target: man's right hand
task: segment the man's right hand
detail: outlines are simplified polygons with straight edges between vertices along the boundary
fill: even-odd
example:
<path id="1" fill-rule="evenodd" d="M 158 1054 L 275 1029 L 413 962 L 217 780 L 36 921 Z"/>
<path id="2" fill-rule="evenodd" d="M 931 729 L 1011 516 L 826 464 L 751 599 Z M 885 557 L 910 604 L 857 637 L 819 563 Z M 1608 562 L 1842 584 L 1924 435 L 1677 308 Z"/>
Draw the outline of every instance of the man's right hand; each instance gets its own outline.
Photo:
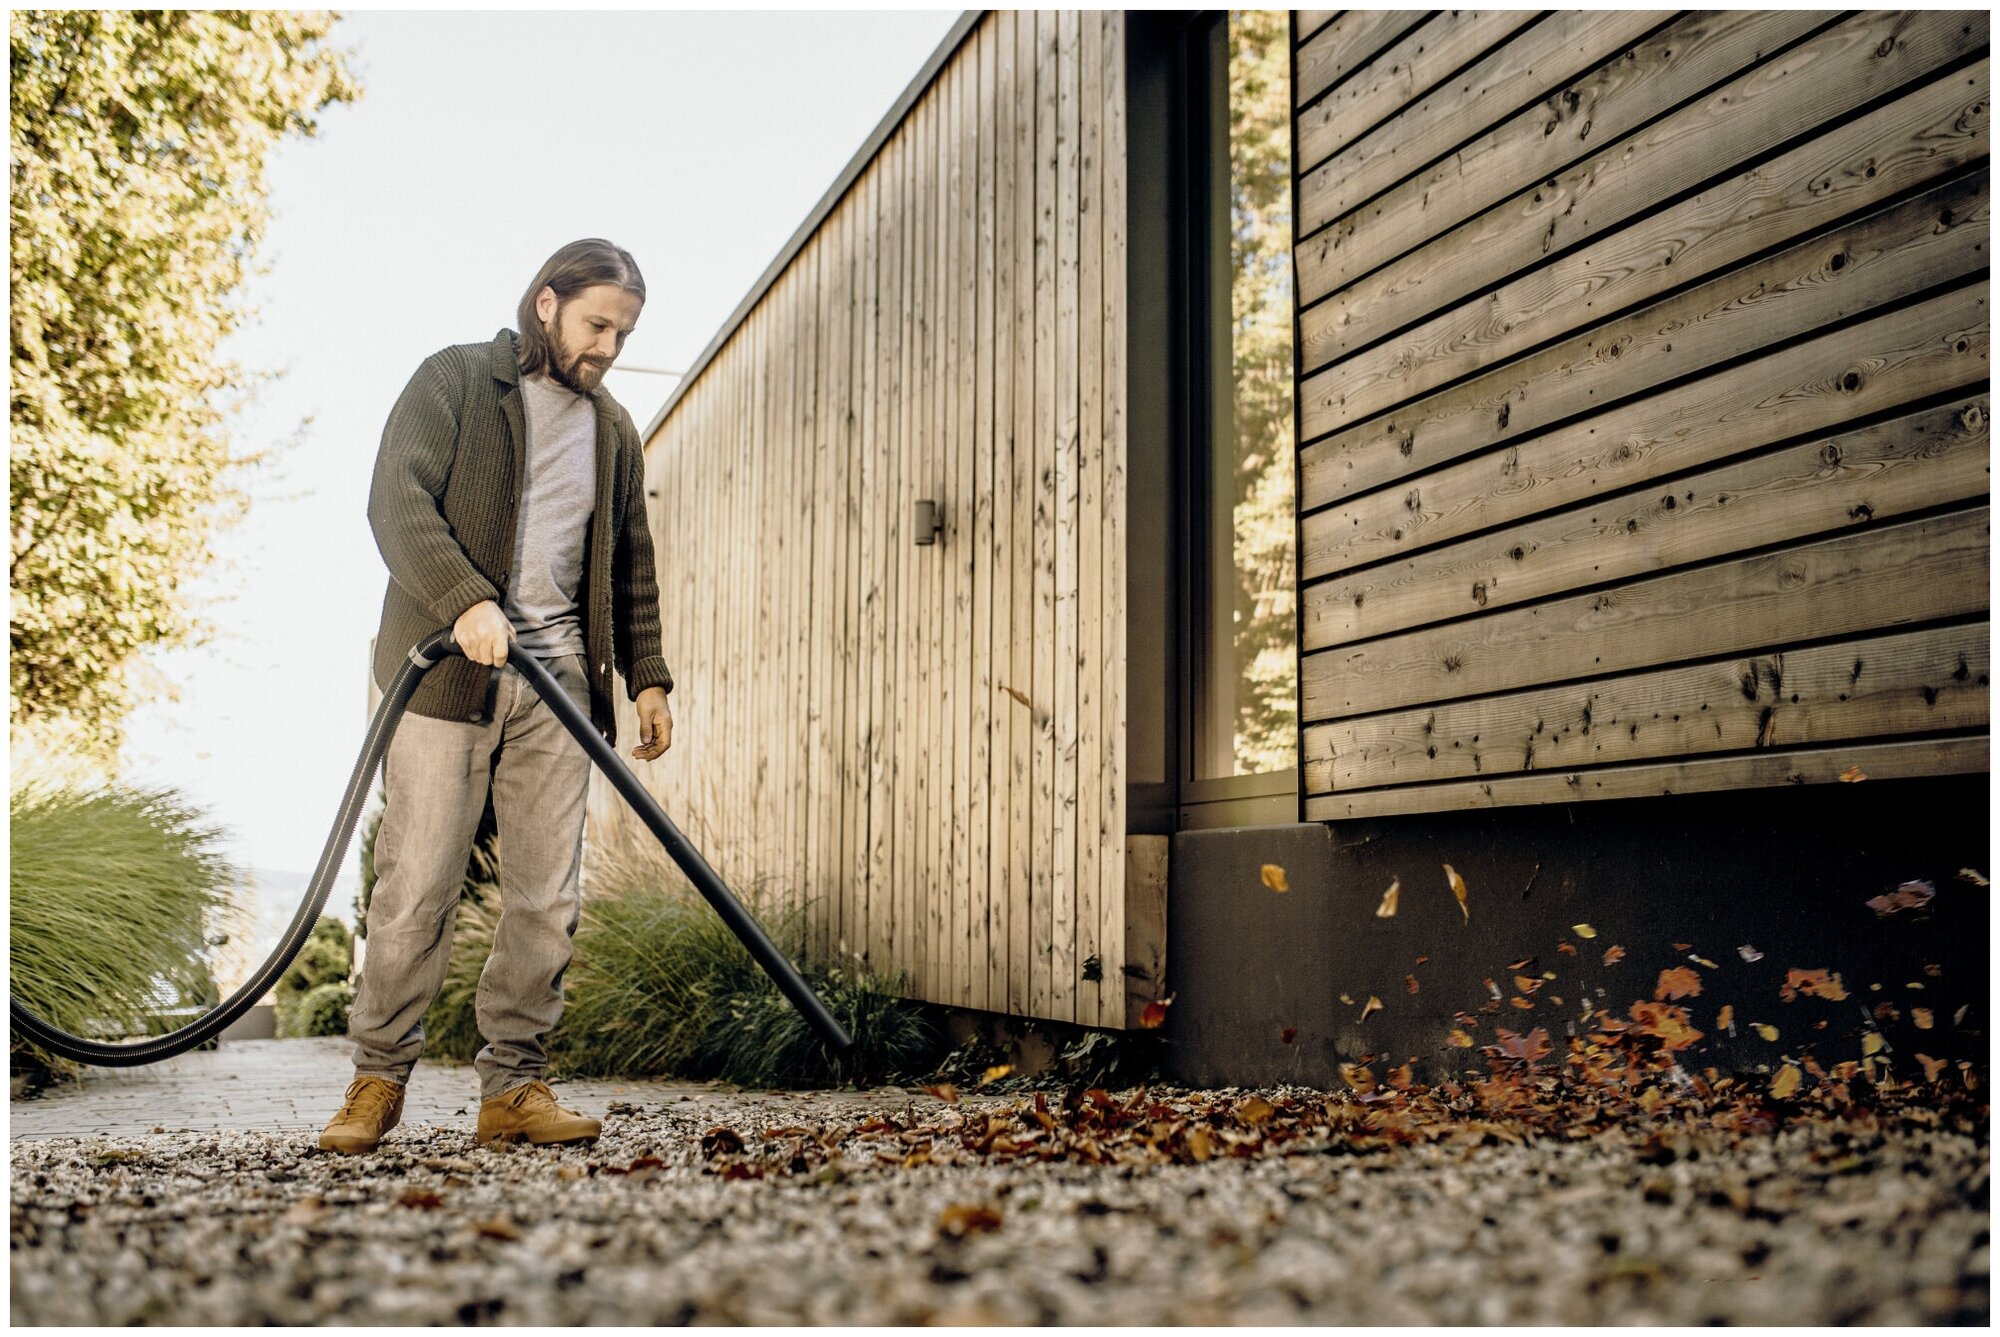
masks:
<path id="1" fill-rule="evenodd" d="M 471 661 L 497 667 L 506 663 L 508 645 L 515 637 L 511 623 L 495 601 L 487 600 L 474 605 L 459 616 L 453 626 L 454 639 L 465 655 Z"/>

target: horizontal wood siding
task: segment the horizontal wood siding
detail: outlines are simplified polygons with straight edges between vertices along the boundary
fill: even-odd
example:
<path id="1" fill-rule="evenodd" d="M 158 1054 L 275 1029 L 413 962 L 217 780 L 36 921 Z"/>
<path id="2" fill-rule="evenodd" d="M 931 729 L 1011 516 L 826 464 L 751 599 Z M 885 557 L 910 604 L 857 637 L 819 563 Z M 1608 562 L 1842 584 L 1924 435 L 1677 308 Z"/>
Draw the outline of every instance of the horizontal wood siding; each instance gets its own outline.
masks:
<path id="1" fill-rule="evenodd" d="M 1388 18 L 1355 10 L 1298 17 L 1297 61 L 1302 759 L 1310 820 L 1986 769 L 1988 728 L 1989 328 L 1988 17 L 1974 12 L 1444 12 Z"/>
<path id="2" fill-rule="evenodd" d="M 815 960 L 907 976 L 909 997 L 1098 1026 L 1126 1027 L 1161 982 L 1165 850 L 1124 833 L 1124 17 L 1119 11 L 994 12 L 979 19 L 811 234 L 676 397 L 648 442 L 648 483 L 676 723 L 673 751 L 639 773 L 720 874 L 771 925 L 793 913 Z M 591 799 L 599 839 L 632 820 L 601 780 Z M 910 512 L 920 498 L 938 502 L 944 527 L 933 546 L 916 545 Z"/>

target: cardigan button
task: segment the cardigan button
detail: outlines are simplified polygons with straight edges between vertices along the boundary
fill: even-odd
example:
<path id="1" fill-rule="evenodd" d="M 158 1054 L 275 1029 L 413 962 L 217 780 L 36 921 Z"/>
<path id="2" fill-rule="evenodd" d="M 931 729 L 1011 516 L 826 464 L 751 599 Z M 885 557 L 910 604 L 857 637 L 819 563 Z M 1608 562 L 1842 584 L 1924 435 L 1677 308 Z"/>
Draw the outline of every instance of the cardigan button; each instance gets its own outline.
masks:
<path id="1" fill-rule="evenodd" d="M 469 713 L 467 717 L 470 722 L 478 723 L 483 721 L 484 717 L 483 712 L 479 711 L 474 711 Z"/>

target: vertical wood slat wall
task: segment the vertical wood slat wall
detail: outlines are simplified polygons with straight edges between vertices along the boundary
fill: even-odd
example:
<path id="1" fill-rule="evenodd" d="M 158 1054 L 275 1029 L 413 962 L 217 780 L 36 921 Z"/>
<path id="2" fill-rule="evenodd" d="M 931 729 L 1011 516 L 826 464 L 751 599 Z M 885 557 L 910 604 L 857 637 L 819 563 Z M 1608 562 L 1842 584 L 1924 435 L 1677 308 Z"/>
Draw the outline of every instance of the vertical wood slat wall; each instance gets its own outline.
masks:
<path id="1" fill-rule="evenodd" d="M 1987 769 L 1988 763 L 1988 18 L 1983 12 L 1421 13 L 1309 11 L 1295 16 L 1302 740 L 1309 820 Z"/>
<path id="2" fill-rule="evenodd" d="M 1122 1028 L 1148 993 L 1129 988 L 1124 965 L 1153 951 L 1159 882 L 1149 846 L 1128 853 L 1123 796 L 1124 501 L 1123 18 L 1117 11 L 985 14 L 745 319 L 673 403 L 646 451 L 666 656 L 676 674 L 674 747 L 640 775 L 726 881 L 766 913 L 803 912 L 813 955 L 910 975 L 909 996 L 1019 1015 Z M 593 779 L 592 820 L 600 840 L 636 824 L 601 777 Z M 944 526 L 934 547 L 912 542 L 911 510 L 919 497 L 939 502 Z M 637 730 L 631 703 L 619 701 L 626 735 Z M 1127 924 L 1128 858 L 1138 907 Z"/>

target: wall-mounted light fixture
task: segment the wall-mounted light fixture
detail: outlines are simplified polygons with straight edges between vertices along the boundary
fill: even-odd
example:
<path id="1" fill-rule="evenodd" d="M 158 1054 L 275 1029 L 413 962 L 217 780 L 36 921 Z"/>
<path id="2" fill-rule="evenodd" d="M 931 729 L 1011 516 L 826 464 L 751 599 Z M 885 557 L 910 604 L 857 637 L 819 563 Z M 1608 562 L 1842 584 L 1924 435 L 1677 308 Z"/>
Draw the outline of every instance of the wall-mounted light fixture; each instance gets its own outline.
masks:
<path id="1" fill-rule="evenodd" d="M 935 501 L 930 499 L 921 499 L 914 503 L 913 527 L 915 544 L 923 546 L 933 545 L 942 526 L 941 509 Z"/>

